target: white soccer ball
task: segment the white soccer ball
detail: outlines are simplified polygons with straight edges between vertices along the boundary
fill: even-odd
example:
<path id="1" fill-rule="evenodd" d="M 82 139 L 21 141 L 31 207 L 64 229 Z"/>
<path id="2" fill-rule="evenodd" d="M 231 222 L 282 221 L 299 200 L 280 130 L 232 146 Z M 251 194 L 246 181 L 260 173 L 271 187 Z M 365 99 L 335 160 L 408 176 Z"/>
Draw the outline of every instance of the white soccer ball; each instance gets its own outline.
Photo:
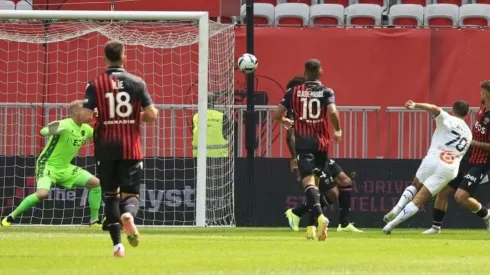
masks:
<path id="1" fill-rule="evenodd" d="M 255 71 L 258 65 L 258 61 L 256 57 L 255 56 L 251 54 L 245 53 L 238 59 L 238 66 L 241 72 L 249 74 Z"/>

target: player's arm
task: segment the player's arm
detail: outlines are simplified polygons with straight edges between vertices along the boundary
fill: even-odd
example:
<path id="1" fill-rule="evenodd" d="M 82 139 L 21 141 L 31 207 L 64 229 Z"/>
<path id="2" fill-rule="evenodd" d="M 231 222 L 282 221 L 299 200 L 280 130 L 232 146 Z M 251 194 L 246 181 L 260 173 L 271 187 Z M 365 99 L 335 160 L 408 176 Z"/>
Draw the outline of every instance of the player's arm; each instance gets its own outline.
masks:
<path id="1" fill-rule="evenodd" d="M 405 104 L 405 106 L 406 108 L 411 110 L 416 109 L 420 109 L 428 112 L 435 118 L 437 118 L 441 112 L 441 108 L 435 105 L 426 103 L 418 103 L 411 100 L 408 100 Z"/>
<path id="2" fill-rule="evenodd" d="M 296 159 L 295 141 L 294 129 L 293 128 L 289 128 L 287 131 L 286 139 L 288 148 L 292 158 L 295 159 Z"/>
<path id="3" fill-rule="evenodd" d="M 284 116 L 287 110 L 291 108 L 292 89 L 288 89 L 283 99 L 279 105 L 276 108 L 272 116 L 273 120 L 277 121 L 289 129 L 292 125 L 292 121 Z"/>
<path id="4" fill-rule="evenodd" d="M 154 105 L 149 94 L 146 83 L 142 81 L 141 83 L 142 87 L 142 106 L 143 110 L 140 114 L 140 117 L 141 121 L 146 122 L 151 122 L 156 120 L 158 116 L 158 110 Z"/>
<path id="5" fill-rule="evenodd" d="M 490 143 L 480 142 L 481 141 L 472 140 L 470 144 L 473 147 L 479 148 L 486 151 L 490 151 Z"/>
<path id="6" fill-rule="evenodd" d="M 92 83 L 88 83 L 86 89 L 84 102 L 83 107 L 80 111 L 80 119 L 82 123 L 90 123 L 92 120 L 94 116 L 94 111 L 97 107 L 96 89 L 95 88 Z"/>
<path id="7" fill-rule="evenodd" d="M 327 89 L 325 92 L 327 93 L 325 97 L 324 98 L 326 99 L 327 109 L 329 113 L 329 117 L 334 129 L 334 133 L 338 143 L 339 142 L 341 141 L 342 133 L 340 122 L 338 109 L 336 108 L 334 91 L 331 89 Z"/>
<path id="8" fill-rule="evenodd" d="M 66 128 L 61 121 L 54 121 L 50 123 L 49 122 L 48 126 L 42 128 L 40 132 L 41 135 L 44 136 L 58 135 L 62 133 Z"/>

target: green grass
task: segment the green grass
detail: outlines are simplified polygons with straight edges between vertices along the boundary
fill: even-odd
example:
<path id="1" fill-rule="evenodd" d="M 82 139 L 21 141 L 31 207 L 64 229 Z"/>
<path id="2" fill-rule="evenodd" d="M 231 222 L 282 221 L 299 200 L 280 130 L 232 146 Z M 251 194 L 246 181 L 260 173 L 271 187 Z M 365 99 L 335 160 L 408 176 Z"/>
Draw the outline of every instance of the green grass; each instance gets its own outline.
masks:
<path id="1" fill-rule="evenodd" d="M 484 230 L 445 230 L 439 235 L 424 236 L 420 234 L 421 230 L 395 230 L 392 235 L 383 235 L 380 229 L 372 229 L 360 234 L 350 233 L 338 233 L 332 229 L 326 242 L 306 241 L 303 232 L 299 233 L 284 229 L 227 228 L 223 229 L 209 228 L 204 229 L 182 228 L 141 228 L 143 240 L 139 247 L 135 249 L 126 244 L 126 258 L 112 258 L 112 245 L 108 234 L 93 228 L 37 227 L 0 228 L 0 274 L 89 274 L 93 275 L 106 274 L 321 274 L 482 274 L 489 274 L 490 266 L 490 235 Z"/>

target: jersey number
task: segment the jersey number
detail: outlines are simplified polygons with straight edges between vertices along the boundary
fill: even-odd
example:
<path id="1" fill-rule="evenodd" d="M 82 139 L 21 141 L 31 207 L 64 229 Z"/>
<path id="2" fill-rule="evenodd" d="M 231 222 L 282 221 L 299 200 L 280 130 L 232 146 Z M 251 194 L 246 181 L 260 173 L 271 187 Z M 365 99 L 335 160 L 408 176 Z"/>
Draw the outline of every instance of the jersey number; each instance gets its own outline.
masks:
<path id="1" fill-rule="evenodd" d="M 130 103 L 130 97 L 128 93 L 126 92 L 119 92 L 115 95 L 115 97 L 113 93 L 107 93 L 105 94 L 105 98 L 107 98 L 109 102 L 109 115 L 111 119 L 115 118 L 116 113 L 118 117 L 124 118 L 130 116 L 132 112 L 132 106 Z M 125 107 L 123 112 L 123 107 Z"/>
<path id="2" fill-rule="evenodd" d="M 460 137 L 462 136 L 457 132 L 453 130 L 450 132 L 456 136 L 456 138 L 452 140 L 451 140 L 444 145 L 449 146 L 457 142 L 457 143 L 455 146 L 456 149 L 460 152 L 462 152 L 465 148 L 467 144 L 468 140 L 464 137 Z"/>
<path id="3" fill-rule="evenodd" d="M 301 98 L 301 102 L 303 103 L 302 114 L 301 118 L 304 119 L 317 119 L 320 117 L 321 111 L 321 107 L 320 100 L 316 98 Z"/>

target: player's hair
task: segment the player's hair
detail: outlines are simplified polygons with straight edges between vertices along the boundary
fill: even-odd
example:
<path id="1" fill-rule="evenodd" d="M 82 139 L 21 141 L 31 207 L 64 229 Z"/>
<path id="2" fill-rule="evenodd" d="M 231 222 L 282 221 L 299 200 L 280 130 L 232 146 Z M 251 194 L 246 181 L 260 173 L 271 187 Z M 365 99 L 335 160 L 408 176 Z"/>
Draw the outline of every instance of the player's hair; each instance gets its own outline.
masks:
<path id="1" fill-rule="evenodd" d="M 306 80 L 304 76 L 296 76 L 290 80 L 287 84 L 287 89 L 294 88 L 292 87 L 298 86 L 304 83 Z"/>
<path id="2" fill-rule="evenodd" d="M 485 91 L 490 92 L 490 80 L 486 80 L 482 82 L 480 86 L 481 88 L 487 90 Z"/>
<path id="3" fill-rule="evenodd" d="M 457 116 L 464 117 L 468 114 L 469 110 L 469 105 L 466 101 L 462 100 L 457 100 L 453 105 L 453 111 Z"/>
<path id="4" fill-rule="evenodd" d="M 316 80 L 318 79 L 320 75 L 321 63 L 319 60 L 315 59 L 309 59 L 305 64 L 305 77 L 309 80 Z"/>
<path id="5" fill-rule="evenodd" d="M 69 115 L 72 116 L 75 112 L 83 107 L 83 100 L 74 100 L 68 104 L 67 109 Z"/>
<path id="6" fill-rule="evenodd" d="M 105 44 L 104 51 L 106 59 L 111 62 L 118 62 L 122 61 L 122 59 L 124 52 L 124 44 L 121 42 L 117 40 L 111 40 Z"/>

